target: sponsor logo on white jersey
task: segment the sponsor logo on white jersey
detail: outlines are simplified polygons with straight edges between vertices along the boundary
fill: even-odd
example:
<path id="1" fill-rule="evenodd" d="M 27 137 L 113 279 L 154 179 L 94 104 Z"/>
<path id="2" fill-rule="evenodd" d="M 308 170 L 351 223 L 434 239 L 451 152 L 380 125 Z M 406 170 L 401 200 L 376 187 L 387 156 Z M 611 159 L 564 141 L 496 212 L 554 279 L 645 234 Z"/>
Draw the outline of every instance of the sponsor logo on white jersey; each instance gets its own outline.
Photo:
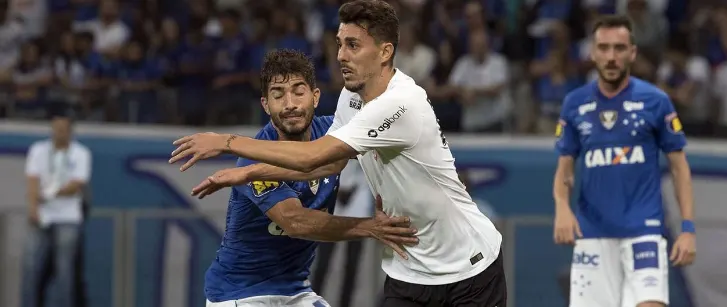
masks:
<path id="1" fill-rule="evenodd" d="M 586 152 L 584 161 L 587 168 L 600 167 L 623 164 L 641 164 L 645 162 L 645 158 L 642 147 L 637 145 L 632 147 L 612 147 L 600 149 L 593 149 Z"/>

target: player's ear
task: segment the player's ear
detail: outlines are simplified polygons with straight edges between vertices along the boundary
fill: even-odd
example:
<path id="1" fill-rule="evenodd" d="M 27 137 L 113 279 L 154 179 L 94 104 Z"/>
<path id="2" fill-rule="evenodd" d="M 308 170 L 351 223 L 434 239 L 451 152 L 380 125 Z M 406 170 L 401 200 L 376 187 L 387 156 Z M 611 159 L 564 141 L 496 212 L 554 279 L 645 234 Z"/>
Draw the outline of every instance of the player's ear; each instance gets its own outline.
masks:
<path id="1" fill-rule="evenodd" d="M 630 60 L 632 63 L 634 62 L 637 56 L 637 51 L 638 53 L 637 46 L 634 44 L 633 43 L 631 51 Z"/>
<path id="2" fill-rule="evenodd" d="M 393 58 L 394 54 L 394 48 L 393 44 L 389 43 L 382 43 L 380 54 L 382 62 L 383 65 L 383 63 L 387 63 Z"/>
<path id="3" fill-rule="evenodd" d="M 263 108 L 266 113 L 266 114 L 270 115 L 269 107 L 268 106 L 268 102 L 266 98 L 265 97 L 261 97 L 261 104 Z"/>
<path id="4" fill-rule="evenodd" d="M 314 108 L 317 108 L 317 104 L 318 105 L 321 93 L 320 89 L 316 87 L 313 90 L 313 100 Z"/>

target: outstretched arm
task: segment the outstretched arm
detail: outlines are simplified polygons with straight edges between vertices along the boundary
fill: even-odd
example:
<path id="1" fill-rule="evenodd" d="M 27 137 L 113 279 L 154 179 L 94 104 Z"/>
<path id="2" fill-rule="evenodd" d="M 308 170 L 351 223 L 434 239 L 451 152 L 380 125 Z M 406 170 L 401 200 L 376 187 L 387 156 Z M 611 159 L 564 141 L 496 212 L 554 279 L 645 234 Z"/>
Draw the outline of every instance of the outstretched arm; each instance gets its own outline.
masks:
<path id="1" fill-rule="evenodd" d="M 201 199 L 226 187 L 245 184 L 255 181 L 305 181 L 327 177 L 336 174 L 340 174 L 347 164 L 347 159 L 343 159 L 318 168 L 310 172 L 301 172 L 287 169 L 262 163 L 258 163 L 242 167 L 230 168 L 221 170 L 206 178 L 198 185 L 192 189 L 191 195 L 196 196 Z"/>
<path id="2" fill-rule="evenodd" d="M 347 165 L 348 159 L 343 159 L 338 161 L 319 167 L 309 172 L 302 172 L 288 169 L 267 164 L 260 163 L 255 164 L 242 168 L 235 169 L 240 172 L 240 174 L 244 176 L 244 181 L 236 184 L 246 183 L 255 180 L 297 181 L 303 181 L 321 178 L 340 173 L 345 167 Z"/>
<path id="3" fill-rule="evenodd" d="M 334 216 L 322 210 L 317 210 L 304 207 L 299 199 L 296 191 L 292 189 L 284 182 L 266 181 L 267 182 L 257 181 L 252 184 L 233 187 L 240 197 L 244 197 L 255 205 L 273 221 L 266 227 L 271 235 L 288 236 L 303 239 L 319 241 L 337 241 L 358 239 L 366 237 L 373 237 L 388 245 L 406 259 L 407 255 L 399 244 L 414 244 L 418 242 L 415 236 L 417 230 L 411 227 L 409 217 L 388 217 L 381 209 L 381 197 L 377 198 L 377 213 L 374 218 L 358 218 Z"/>
<path id="4" fill-rule="evenodd" d="M 173 153 L 169 162 L 173 163 L 189 156 L 193 157 L 179 169 L 184 171 L 198 161 L 216 156 L 223 152 L 267 164 L 305 173 L 309 173 L 328 164 L 356 156 L 358 152 L 344 142 L 334 137 L 328 135 L 311 142 L 273 141 L 259 140 L 236 135 L 209 133 L 201 133 L 184 137 L 174 142 L 178 147 Z"/>
<path id="5" fill-rule="evenodd" d="M 229 141 L 223 150 L 225 152 L 253 160 L 279 167 L 304 173 L 310 173 L 319 168 L 335 162 L 348 159 L 359 154 L 347 144 L 340 140 L 331 136 L 325 136 L 316 140 L 308 142 L 266 141 L 232 135 L 228 137 Z"/>
<path id="6" fill-rule="evenodd" d="M 376 103 L 370 104 L 343 126 L 325 136 L 309 142 L 271 141 L 253 139 L 241 136 L 204 133 L 183 137 L 173 143 L 178 147 L 172 154 L 171 164 L 187 156 L 193 157 L 179 169 L 183 171 L 198 161 L 216 156 L 224 152 L 252 160 L 306 173 L 310 172 L 319 167 L 366 152 L 382 148 L 394 148 L 402 150 L 415 145 L 423 132 L 425 112 L 431 112 L 426 101 L 426 96 L 422 93 L 414 93 L 417 103 L 410 103 L 408 97 L 386 97 L 386 93 L 377 99 Z"/>

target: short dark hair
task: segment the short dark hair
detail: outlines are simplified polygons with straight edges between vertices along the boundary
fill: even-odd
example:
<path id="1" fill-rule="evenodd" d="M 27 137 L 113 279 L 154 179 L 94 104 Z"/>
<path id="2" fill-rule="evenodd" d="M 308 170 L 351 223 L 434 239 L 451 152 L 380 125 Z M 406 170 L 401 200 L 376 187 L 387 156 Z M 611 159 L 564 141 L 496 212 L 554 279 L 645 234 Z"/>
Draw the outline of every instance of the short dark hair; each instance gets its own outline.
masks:
<path id="1" fill-rule="evenodd" d="M 262 97 L 267 97 L 269 83 L 276 77 L 281 76 L 286 80 L 291 76 L 298 76 L 302 77 L 312 90 L 316 85 L 316 81 L 315 70 L 312 62 L 309 57 L 300 51 L 288 49 L 279 49 L 268 52 L 265 56 L 262 67 L 260 77 L 262 93 Z"/>
<path id="2" fill-rule="evenodd" d="M 58 100 L 53 100 L 48 104 L 47 109 L 47 116 L 49 120 L 58 119 L 65 119 L 72 123 L 74 122 L 75 118 L 75 111 L 67 102 Z"/>
<path id="3" fill-rule="evenodd" d="M 366 30 L 374 39 L 377 43 L 388 42 L 394 46 L 394 52 L 391 60 L 393 63 L 393 56 L 395 55 L 399 40 L 399 20 L 393 7 L 385 1 L 379 0 L 356 0 L 343 4 L 340 8 L 338 14 L 340 23 L 349 24 L 354 24 Z"/>
<path id="4" fill-rule="evenodd" d="M 630 41 L 632 44 L 635 43 L 635 38 L 633 32 L 633 24 L 630 18 L 624 15 L 604 15 L 596 20 L 593 26 L 592 32 L 594 35 L 596 31 L 602 28 L 618 28 L 622 27 L 626 28 L 629 32 Z"/>

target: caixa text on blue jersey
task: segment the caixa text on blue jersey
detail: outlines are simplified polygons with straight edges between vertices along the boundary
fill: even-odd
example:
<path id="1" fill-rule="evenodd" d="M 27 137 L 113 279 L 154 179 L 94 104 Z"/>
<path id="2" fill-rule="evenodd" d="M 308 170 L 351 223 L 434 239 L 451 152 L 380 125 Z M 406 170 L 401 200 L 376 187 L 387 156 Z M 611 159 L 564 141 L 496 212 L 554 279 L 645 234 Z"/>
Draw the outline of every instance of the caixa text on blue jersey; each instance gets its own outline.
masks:
<path id="1" fill-rule="evenodd" d="M 599 149 L 593 149 L 586 152 L 584 161 L 587 168 L 599 167 L 623 164 L 640 164 L 645 162 L 645 158 L 642 146 L 637 145 L 632 147 L 627 146 L 621 147 L 611 147 Z"/>

